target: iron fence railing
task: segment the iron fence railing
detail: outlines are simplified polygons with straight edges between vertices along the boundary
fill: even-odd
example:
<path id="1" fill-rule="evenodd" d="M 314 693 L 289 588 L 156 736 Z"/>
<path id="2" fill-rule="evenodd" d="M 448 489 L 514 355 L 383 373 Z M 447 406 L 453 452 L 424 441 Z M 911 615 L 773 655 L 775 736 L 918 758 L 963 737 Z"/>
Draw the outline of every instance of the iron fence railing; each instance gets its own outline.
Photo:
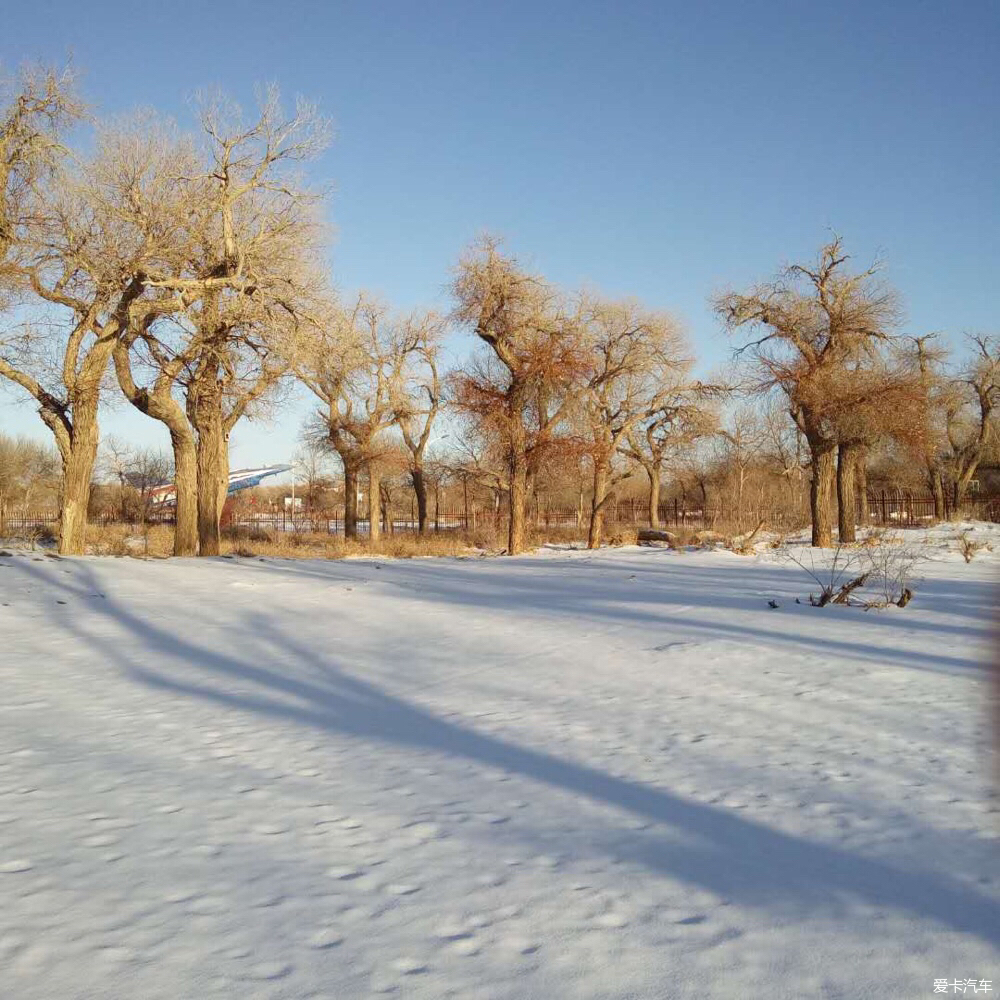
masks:
<path id="1" fill-rule="evenodd" d="M 751 529 L 761 522 L 766 526 L 781 530 L 792 530 L 809 524 L 808 509 L 712 502 L 701 504 L 683 503 L 679 498 L 658 506 L 659 525 L 707 527 L 741 525 Z M 337 535 L 345 533 L 343 507 L 316 511 L 237 511 L 227 514 L 226 527 L 253 532 L 311 532 Z M 859 522 L 887 526 L 922 526 L 935 521 L 934 497 L 897 489 L 869 490 L 866 506 L 859 505 Z M 475 531 L 486 527 L 501 528 L 507 524 L 505 508 L 485 510 L 471 505 L 467 508 L 431 510 L 426 525 L 430 532 Z M 19 535 L 57 526 L 59 512 L 53 509 L 0 508 L 0 536 Z M 528 524 L 539 528 L 576 530 L 584 528 L 590 516 L 587 509 L 552 507 L 540 502 L 529 509 Z M 604 513 L 605 525 L 647 526 L 650 522 L 648 502 L 637 499 L 628 499 L 609 504 Z M 122 517 L 120 512 L 106 511 L 90 517 L 91 524 L 128 526 L 135 530 L 172 521 L 171 511 L 155 511 L 144 519 Z M 972 496 L 961 503 L 960 514 L 982 520 L 1000 522 L 1000 496 Z M 394 511 L 391 516 L 382 515 L 382 529 L 385 534 L 417 532 L 417 519 L 408 512 Z M 368 517 L 358 519 L 358 535 L 368 536 L 370 528 Z M 952 503 L 946 502 L 944 514 L 947 519 L 955 513 Z"/>

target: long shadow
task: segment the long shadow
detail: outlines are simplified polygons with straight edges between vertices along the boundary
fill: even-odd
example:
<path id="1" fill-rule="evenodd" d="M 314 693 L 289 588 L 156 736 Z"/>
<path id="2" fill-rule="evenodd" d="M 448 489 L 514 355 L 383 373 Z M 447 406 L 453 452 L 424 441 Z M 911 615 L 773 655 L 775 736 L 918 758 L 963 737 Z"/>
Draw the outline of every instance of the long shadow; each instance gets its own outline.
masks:
<path id="1" fill-rule="evenodd" d="M 911 871 L 777 831 L 732 813 L 683 799 L 666 790 L 615 777 L 592 767 L 518 745 L 438 717 L 423 708 L 345 672 L 332 661 L 301 645 L 262 616 L 231 624 L 234 635 L 253 636 L 262 646 L 246 657 L 219 652 L 153 624 L 108 597 L 92 604 L 159 660 L 178 663 L 178 675 L 132 662 L 118 641 L 89 635 L 84 627 L 75 626 L 75 634 L 107 661 L 118 664 L 131 679 L 162 691 L 337 734 L 458 758 L 517 774 L 557 790 L 633 814 L 662 827 L 664 836 L 652 843 L 621 831 L 621 851 L 653 871 L 694 884 L 740 903 L 786 911 L 803 917 L 813 911 L 829 916 L 855 901 L 908 912 L 1000 946 L 1000 904 L 945 874 L 931 871 Z M 261 654 L 269 648 L 303 672 L 296 676 L 263 666 Z M 87 566 L 81 564 L 79 595 L 94 591 Z M 577 827 L 593 822 L 587 813 L 581 814 Z M 195 679 L 185 679 L 184 670 L 194 672 Z"/>
<path id="2" fill-rule="evenodd" d="M 620 621 L 625 618 L 645 627 L 669 625 L 686 628 L 696 634 L 758 640 L 810 652 L 818 652 L 933 671 L 981 671 L 987 668 L 983 660 L 937 651 L 928 652 L 812 634 L 796 635 L 802 615 L 837 615 L 845 631 L 860 627 L 888 634 L 899 630 L 954 635 L 957 640 L 987 641 L 992 633 L 985 627 L 926 622 L 893 614 L 867 614 L 856 609 L 815 609 L 788 603 L 775 613 L 768 612 L 760 595 L 732 595 L 732 577 L 723 570 L 678 565 L 677 576 L 663 572 L 645 574 L 652 579 L 626 585 L 609 574 L 635 572 L 635 563 L 599 562 L 600 574 L 591 583 L 575 578 L 571 592 L 559 591 L 559 573 L 543 562 L 514 561 L 503 564 L 503 576 L 487 572 L 470 577 L 465 567 L 455 567 L 462 579 L 444 582 L 440 572 L 416 563 L 392 565 L 393 584 L 403 587 L 411 599 L 486 609 L 518 607 L 533 612 L 543 608 L 547 615 L 569 613 L 579 617 Z M 744 594 L 755 591 L 785 595 L 792 585 L 804 594 L 808 589 L 784 567 L 755 568 L 739 575 Z M 329 579 L 323 568 L 252 563 L 256 571 Z M 725 621 L 726 611 L 757 611 L 779 624 L 776 628 Z M 720 612 L 709 619 L 674 613 L 656 613 L 671 601 Z M 988 602 L 991 586 L 980 581 L 969 581 L 965 601 L 974 595 Z M 562 572 L 588 565 L 580 558 L 559 567 Z M 931 599 L 935 590 L 931 586 L 921 598 Z"/>

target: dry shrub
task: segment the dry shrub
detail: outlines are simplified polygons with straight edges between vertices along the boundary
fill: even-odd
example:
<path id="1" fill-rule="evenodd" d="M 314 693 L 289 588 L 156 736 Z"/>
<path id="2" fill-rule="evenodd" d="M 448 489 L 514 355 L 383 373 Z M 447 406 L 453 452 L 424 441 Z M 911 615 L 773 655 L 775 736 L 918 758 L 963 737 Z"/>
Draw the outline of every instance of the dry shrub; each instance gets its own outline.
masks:
<path id="1" fill-rule="evenodd" d="M 101 525 L 89 524 L 86 531 L 85 542 L 85 550 L 88 554 L 120 557 L 131 555 L 134 550 L 132 543 L 133 532 L 129 526 L 121 525 Z"/>
<path id="2" fill-rule="evenodd" d="M 762 518 L 755 528 L 746 534 L 731 538 L 725 546 L 735 553 L 741 555 L 754 555 L 756 551 L 755 546 L 755 540 L 765 523 Z"/>
<path id="3" fill-rule="evenodd" d="M 466 537 L 473 548 L 493 552 L 498 551 L 504 547 L 505 541 L 501 539 L 500 533 L 495 525 L 489 524 L 477 528 Z"/>
<path id="4" fill-rule="evenodd" d="M 531 545 L 536 547 L 548 544 L 571 544 L 585 541 L 587 530 L 586 523 L 580 529 L 573 525 L 552 525 L 548 526 L 542 525 L 531 528 L 529 538 Z"/>
<path id="5" fill-rule="evenodd" d="M 637 528 L 633 526 L 621 525 L 617 525 L 608 533 L 608 545 L 616 547 L 638 545 L 638 535 Z"/>
<path id="6" fill-rule="evenodd" d="M 49 547 L 58 543 L 58 530 L 56 524 L 44 524 L 13 528 L 7 525 L 2 537 L 14 541 L 27 542 L 34 549 L 39 546 Z"/>
<path id="7" fill-rule="evenodd" d="M 670 533 L 674 536 L 674 540 L 670 544 L 671 548 L 680 549 L 698 544 L 696 536 L 698 532 L 696 528 L 686 525 L 679 525 L 668 529 Z"/>
<path id="8" fill-rule="evenodd" d="M 808 550 L 800 557 L 788 549 L 787 558 L 806 572 L 821 588 L 819 596 L 809 594 L 809 604 L 818 607 L 839 604 L 863 607 L 867 610 L 884 608 L 890 605 L 905 607 L 913 597 L 912 578 L 917 568 L 928 558 L 926 544 L 908 543 L 904 537 L 884 531 L 874 532 L 859 546 L 837 545 L 828 560 L 823 551 Z M 863 600 L 856 592 L 863 588 L 876 591 L 875 596 Z"/>
<path id="9" fill-rule="evenodd" d="M 118 524 L 105 525 L 88 524 L 85 541 L 87 554 L 120 557 L 126 556 L 164 558 L 170 556 L 173 550 L 173 527 L 169 525 L 149 525 L 142 528 Z"/>
<path id="10" fill-rule="evenodd" d="M 983 550 L 992 551 L 992 547 L 986 541 L 978 541 L 971 538 L 968 529 L 960 534 L 956 539 L 959 545 L 959 550 L 967 564 L 973 560 L 977 553 Z"/>
<path id="11" fill-rule="evenodd" d="M 325 533 L 301 532 L 276 532 L 254 543 L 252 547 L 244 540 L 225 539 L 222 546 L 224 554 L 242 557 L 301 559 L 308 558 L 336 559 L 358 557 L 409 558 L 427 556 L 454 556 L 468 552 L 469 541 L 459 533 L 451 532 L 421 536 L 409 533 L 385 535 L 375 545 L 366 539 L 346 540 L 342 536 Z"/>

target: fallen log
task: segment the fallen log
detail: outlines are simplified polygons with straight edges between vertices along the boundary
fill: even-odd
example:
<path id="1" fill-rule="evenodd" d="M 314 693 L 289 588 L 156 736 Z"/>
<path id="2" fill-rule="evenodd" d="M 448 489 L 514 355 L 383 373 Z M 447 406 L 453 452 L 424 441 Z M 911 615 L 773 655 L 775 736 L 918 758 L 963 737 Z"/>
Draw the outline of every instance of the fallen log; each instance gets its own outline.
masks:
<path id="1" fill-rule="evenodd" d="M 653 529 L 639 529 L 637 532 L 637 538 L 638 542 L 663 542 L 672 545 L 676 544 L 678 540 L 676 535 L 669 531 Z"/>

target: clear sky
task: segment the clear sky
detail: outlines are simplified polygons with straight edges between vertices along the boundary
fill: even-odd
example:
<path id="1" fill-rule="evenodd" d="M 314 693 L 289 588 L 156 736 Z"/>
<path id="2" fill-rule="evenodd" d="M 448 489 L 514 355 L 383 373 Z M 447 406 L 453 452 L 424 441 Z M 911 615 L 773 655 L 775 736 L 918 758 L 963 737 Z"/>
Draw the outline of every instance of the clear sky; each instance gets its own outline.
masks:
<path id="1" fill-rule="evenodd" d="M 729 345 L 705 303 L 713 291 L 768 276 L 785 262 L 812 255 L 833 228 L 862 263 L 881 253 L 905 301 L 910 331 L 995 332 L 1000 266 L 1000 132 L 1000 4 L 994 0 L 867 2 L 587 2 L 583 0 L 408 2 L 266 2 L 35 0 L 3 6 L 0 63 L 8 72 L 25 60 L 60 62 L 71 56 L 86 95 L 101 115 L 150 104 L 189 125 L 191 92 L 216 84 L 249 106 L 255 82 L 277 81 L 286 95 L 314 98 L 335 121 L 336 141 L 312 173 L 334 187 L 329 211 L 337 233 L 330 264 L 340 289 L 370 288 L 401 308 L 447 304 L 445 286 L 460 251 L 483 229 L 504 234 L 511 248 L 555 281 L 631 296 L 682 315 L 706 367 L 725 359 Z M 294 449 L 307 403 L 303 399 L 266 426 L 240 425 L 234 438 L 233 466 L 285 460 Z M 167 444 L 162 427 L 120 406 L 104 418 L 105 431 L 146 443 Z M 0 389 L 0 427 L 9 432 L 47 434 L 28 403 Z"/>

